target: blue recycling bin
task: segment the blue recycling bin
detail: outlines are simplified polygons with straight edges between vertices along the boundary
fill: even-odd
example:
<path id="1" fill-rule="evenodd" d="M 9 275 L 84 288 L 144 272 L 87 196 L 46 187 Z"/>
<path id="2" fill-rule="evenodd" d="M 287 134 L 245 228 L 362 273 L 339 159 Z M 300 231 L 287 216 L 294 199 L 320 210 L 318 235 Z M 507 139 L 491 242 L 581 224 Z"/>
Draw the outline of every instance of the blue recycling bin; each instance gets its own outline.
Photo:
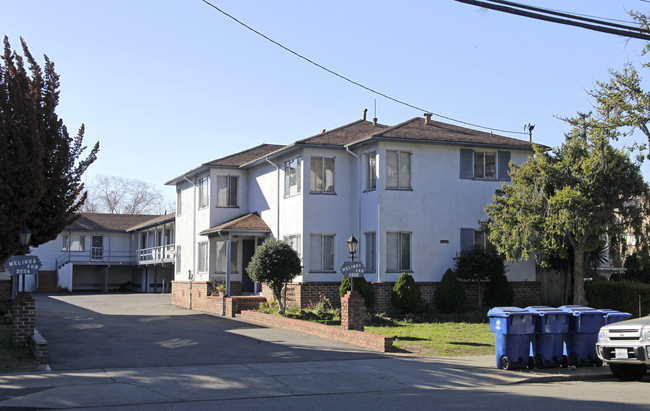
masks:
<path id="1" fill-rule="evenodd" d="M 568 360 L 563 354 L 563 347 L 565 335 L 569 332 L 569 319 L 571 314 L 558 308 L 543 306 L 530 306 L 525 308 L 535 315 L 535 333 L 532 340 L 532 345 L 534 362 L 535 368 L 554 367 L 558 367 L 562 366 L 566 368 L 568 364 Z"/>
<path id="2" fill-rule="evenodd" d="M 606 325 L 626 320 L 633 316 L 632 314 L 611 309 L 598 309 L 604 313 L 604 325 Z"/>
<path id="3" fill-rule="evenodd" d="M 568 359 L 568 364 L 573 366 L 592 365 L 601 366 L 602 362 L 597 356 L 595 347 L 598 337 L 598 333 L 605 320 L 603 311 L 589 307 L 578 305 L 568 305 L 559 307 L 559 308 L 570 313 L 569 322 L 569 331 L 566 335 L 565 339 L 566 351 Z"/>
<path id="4" fill-rule="evenodd" d="M 495 333 L 495 342 L 496 364 L 498 369 L 519 369 L 528 367 L 533 368 L 533 359 L 529 356 L 531 339 L 535 331 L 534 314 L 529 311 L 516 307 L 495 307 L 488 311 L 488 316 L 490 319 L 490 330 Z"/>

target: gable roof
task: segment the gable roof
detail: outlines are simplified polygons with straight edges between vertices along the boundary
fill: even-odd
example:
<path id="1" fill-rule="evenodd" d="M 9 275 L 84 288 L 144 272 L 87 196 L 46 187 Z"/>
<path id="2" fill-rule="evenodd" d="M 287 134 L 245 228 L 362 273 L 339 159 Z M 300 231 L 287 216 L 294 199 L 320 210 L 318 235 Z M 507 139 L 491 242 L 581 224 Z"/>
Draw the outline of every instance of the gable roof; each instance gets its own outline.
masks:
<path id="1" fill-rule="evenodd" d="M 388 126 L 363 120 L 359 120 L 348 124 L 319 134 L 308 138 L 297 141 L 295 145 L 315 145 L 338 146 L 342 147 L 366 138 L 384 129 L 388 128 Z"/>
<path id="2" fill-rule="evenodd" d="M 234 219 L 202 231 L 198 234 L 205 235 L 215 234 L 223 231 L 247 231 L 266 232 L 270 232 L 271 230 L 257 212 L 253 212 L 241 216 Z"/>
<path id="3" fill-rule="evenodd" d="M 130 233 L 132 231 L 136 231 L 140 229 L 153 227 L 153 226 L 165 223 L 174 222 L 176 214 L 173 213 L 157 216 L 150 219 L 127 229 Z"/>
<path id="4" fill-rule="evenodd" d="M 402 123 L 377 132 L 370 137 L 371 139 L 386 140 L 418 141 L 423 142 L 465 145 L 484 146 L 515 148 L 528 149 L 532 150 L 532 144 L 528 141 L 498 135 L 491 132 L 486 132 L 453 125 L 432 120 L 427 121 L 424 117 L 416 117 Z"/>
<path id="5" fill-rule="evenodd" d="M 245 164 L 258 159 L 267 155 L 284 147 L 283 145 L 267 144 L 261 144 L 253 148 L 208 162 L 203 164 L 203 166 L 228 167 L 239 167 Z"/>
<path id="6" fill-rule="evenodd" d="M 95 213 L 79 213 L 79 217 L 71 224 L 65 230 L 98 231 L 122 231 L 126 232 L 129 228 L 160 216 L 154 215 L 132 214 L 117 214 Z"/>

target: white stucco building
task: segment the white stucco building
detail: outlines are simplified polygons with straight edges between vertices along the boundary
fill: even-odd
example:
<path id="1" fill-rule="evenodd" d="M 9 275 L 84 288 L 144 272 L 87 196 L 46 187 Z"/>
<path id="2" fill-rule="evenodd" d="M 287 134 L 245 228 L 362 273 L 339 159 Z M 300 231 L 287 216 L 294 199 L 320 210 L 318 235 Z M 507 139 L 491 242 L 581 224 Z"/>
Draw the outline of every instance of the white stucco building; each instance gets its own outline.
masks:
<path id="1" fill-rule="evenodd" d="M 168 181 L 177 188 L 176 244 L 176 280 L 223 280 L 229 274 L 235 293 L 260 291 L 251 281 L 244 270 L 258 245 L 268 236 L 287 240 L 302 256 L 303 272 L 295 281 L 302 284 L 339 283 L 342 279 L 337 269 L 349 258 L 346 241 L 352 233 L 359 241 L 359 255 L 366 267 L 366 279 L 371 282 L 394 282 L 402 272 L 410 272 L 417 282 L 437 282 L 454 263 L 453 258 L 463 249 L 485 240 L 478 230 L 478 220 L 486 217 L 484 209 L 499 186 L 508 180 L 508 163 L 522 164 L 534 153 L 530 142 L 432 121 L 429 116 L 414 118 L 392 127 L 365 120 L 365 110 L 363 119 L 287 145 L 263 145 L 203 164 Z M 535 265 L 533 261 L 510 264 L 508 275 L 512 281 L 535 281 Z"/>
<path id="2" fill-rule="evenodd" d="M 38 276 L 27 279 L 24 291 L 53 291 L 58 287 L 72 291 L 95 290 L 108 291 L 126 285 L 133 291 L 156 292 L 169 291 L 173 277 L 174 251 L 174 214 L 160 216 L 154 215 L 143 215 L 80 213 L 79 217 L 53 240 L 32 249 L 30 255 L 38 256 L 42 264 Z"/>

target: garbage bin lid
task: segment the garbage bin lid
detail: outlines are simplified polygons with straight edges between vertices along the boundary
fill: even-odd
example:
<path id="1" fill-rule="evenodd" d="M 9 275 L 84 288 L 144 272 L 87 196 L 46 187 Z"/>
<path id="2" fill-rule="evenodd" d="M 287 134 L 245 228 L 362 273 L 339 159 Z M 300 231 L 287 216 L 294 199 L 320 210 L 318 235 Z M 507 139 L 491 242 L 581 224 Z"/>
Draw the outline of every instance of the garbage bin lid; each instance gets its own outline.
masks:
<path id="1" fill-rule="evenodd" d="M 552 307 L 546 306 L 529 306 L 524 309 L 540 316 L 553 314 L 554 315 L 571 315 L 570 313 L 559 308 Z"/>
<path id="2" fill-rule="evenodd" d="M 517 307 L 494 307 L 488 311 L 488 317 L 507 317 L 511 315 L 533 315 L 530 311 Z"/>
<path id="3" fill-rule="evenodd" d="M 631 313 L 623 312 L 617 310 L 609 309 L 599 309 L 599 311 L 602 311 L 605 315 L 605 317 L 613 316 L 611 317 L 618 316 L 627 316 L 629 317 L 633 315 Z"/>
<path id="4" fill-rule="evenodd" d="M 603 315 L 604 313 L 603 311 L 589 307 L 578 305 L 565 305 L 558 308 L 562 310 L 570 313 L 575 316 L 579 316 L 583 314 L 594 314 Z"/>

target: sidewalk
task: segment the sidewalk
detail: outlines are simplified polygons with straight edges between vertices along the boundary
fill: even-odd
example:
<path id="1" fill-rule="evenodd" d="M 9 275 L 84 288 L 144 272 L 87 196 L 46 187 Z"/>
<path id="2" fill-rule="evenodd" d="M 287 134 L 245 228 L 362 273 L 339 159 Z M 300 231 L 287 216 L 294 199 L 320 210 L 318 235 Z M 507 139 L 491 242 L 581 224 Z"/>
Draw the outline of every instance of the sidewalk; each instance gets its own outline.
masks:
<path id="1" fill-rule="evenodd" d="M 127 405 L 163 404 L 176 405 L 196 401 L 297 396 L 331 394 L 421 390 L 578 380 L 607 379 L 612 378 L 607 367 L 581 367 L 574 370 L 557 368 L 537 370 L 507 371 L 496 369 L 494 356 L 446 358 L 418 358 L 399 355 L 386 355 L 382 358 L 340 361 L 262 363 L 96 370 L 60 372 L 0 374 L 0 407 L 59 408 L 78 408 Z"/>

